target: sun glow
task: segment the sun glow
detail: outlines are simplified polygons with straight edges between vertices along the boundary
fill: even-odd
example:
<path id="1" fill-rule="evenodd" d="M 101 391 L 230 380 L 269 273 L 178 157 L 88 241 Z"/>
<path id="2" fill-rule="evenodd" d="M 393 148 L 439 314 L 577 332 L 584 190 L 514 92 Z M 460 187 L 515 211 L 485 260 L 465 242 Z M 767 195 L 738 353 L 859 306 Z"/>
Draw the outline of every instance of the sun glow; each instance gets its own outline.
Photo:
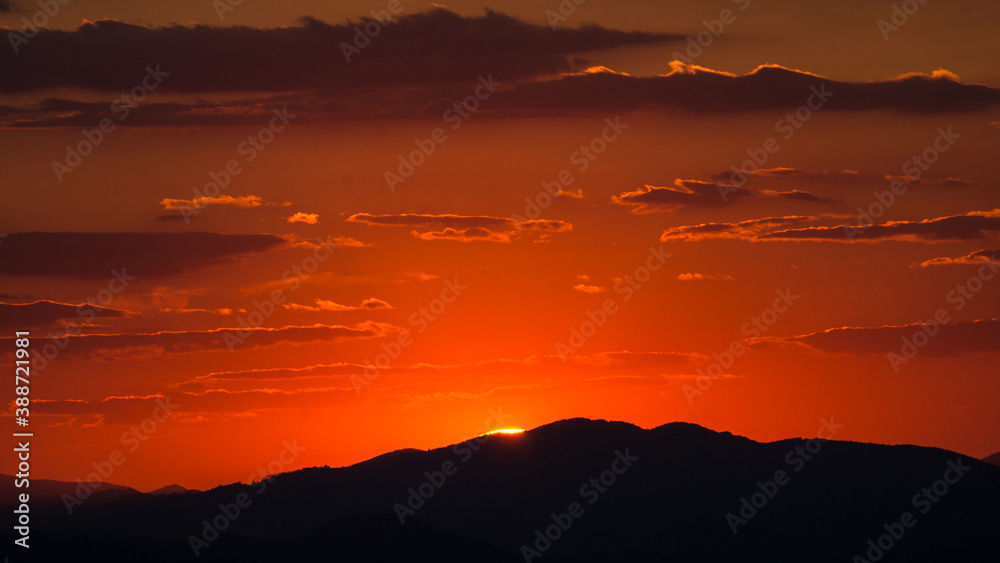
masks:
<path id="1" fill-rule="evenodd" d="M 507 428 L 505 429 L 500 429 L 488 432 L 482 435 L 501 434 L 516 434 L 523 433 L 525 429 L 513 428 Z"/>

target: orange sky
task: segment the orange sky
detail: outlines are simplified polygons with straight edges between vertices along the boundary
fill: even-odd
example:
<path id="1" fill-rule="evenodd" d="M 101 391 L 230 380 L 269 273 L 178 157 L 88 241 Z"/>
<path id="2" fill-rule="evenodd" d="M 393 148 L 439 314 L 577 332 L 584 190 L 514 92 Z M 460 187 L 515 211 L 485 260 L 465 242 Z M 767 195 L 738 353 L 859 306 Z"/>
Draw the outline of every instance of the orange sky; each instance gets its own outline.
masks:
<path id="1" fill-rule="evenodd" d="M 892 10 L 856 1 L 836 9 L 735 3 L 633 3 L 631 11 L 586 2 L 552 31 L 544 15 L 559 3 L 515 2 L 492 7 L 516 19 L 482 15 L 482 5 L 465 2 L 437 11 L 411 3 L 347 63 L 339 43 L 353 40 L 357 18 L 388 5 L 287 2 L 277 9 L 244 4 L 220 21 L 206 1 L 144 7 L 107 1 L 66 6 L 38 36 L 0 56 L 13 78 L 0 88 L 3 185 L 0 207 L 0 315 L 4 358 L 12 366 L 15 329 L 32 332 L 31 426 L 38 478 L 83 479 L 118 449 L 125 459 L 106 480 L 147 490 L 175 482 L 198 489 L 245 479 L 277 458 L 287 440 L 306 448 L 289 467 L 346 465 L 402 447 L 442 447 L 487 430 L 486 421 L 502 411 L 506 426 L 528 428 L 567 417 L 613 418 L 649 427 L 680 420 L 763 440 L 812 435 L 823 416 L 845 425 L 837 439 L 939 446 L 981 458 L 1000 449 L 998 353 L 1000 200 L 993 159 L 1000 144 L 1000 77 L 996 73 L 998 7 L 987 1 L 924 5 L 885 40 L 876 23 Z M 735 20 L 688 63 L 670 62 L 725 8 Z M 936 314 L 944 323 L 904 364 L 890 358 Z M 862 207 L 879 225 L 847 236 Z M 94 150 L 75 161 L 65 147 L 92 144 L 107 119 Z M 0 25 L 16 28 L 28 12 L 0 13 Z M 50 360 L 45 349 L 68 325 L 71 333 Z M 112 68 L 100 56 L 110 44 L 122 57 Z M 305 14 L 326 22 L 296 23 Z"/>

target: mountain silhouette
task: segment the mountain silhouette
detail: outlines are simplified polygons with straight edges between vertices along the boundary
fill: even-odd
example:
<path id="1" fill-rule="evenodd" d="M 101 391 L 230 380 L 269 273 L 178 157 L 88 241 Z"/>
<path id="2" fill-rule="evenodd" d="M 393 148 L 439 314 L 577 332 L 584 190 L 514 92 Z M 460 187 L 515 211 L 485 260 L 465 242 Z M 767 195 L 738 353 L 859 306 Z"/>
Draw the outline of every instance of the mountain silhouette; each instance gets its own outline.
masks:
<path id="1" fill-rule="evenodd" d="M 19 479 L 12 475 L 0 474 L 0 502 L 12 503 L 19 493 L 30 493 L 30 501 L 35 502 L 41 502 L 45 503 L 58 502 L 64 494 L 73 495 L 77 494 L 79 490 L 90 491 L 95 495 L 105 498 L 116 498 L 133 494 L 139 494 L 138 490 L 130 487 L 101 482 L 65 482 L 56 480 L 38 479 L 31 479 L 29 489 L 17 488 L 14 483 Z"/>
<path id="2" fill-rule="evenodd" d="M 998 452 L 986 457 L 981 460 L 994 465 L 1000 466 L 1000 452 Z"/>
<path id="3" fill-rule="evenodd" d="M 997 561 L 1000 554 L 1000 467 L 942 449 L 799 439 L 764 443 L 686 423 L 673 423 L 647 430 L 622 422 L 570 418 L 514 435 L 497 434 L 430 451 L 401 450 L 344 468 L 315 467 L 282 474 L 258 483 L 224 485 L 201 493 L 161 495 L 106 490 L 75 507 L 71 516 L 60 499 L 32 497 L 32 553 L 47 560 L 100 561 L 541 561 L 826 562 L 875 561 Z"/>
<path id="4" fill-rule="evenodd" d="M 149 492 L 148 494 L 154 495 L 177 494 L 190 494 L 200 492 L 199 490 L 188 489 L 176 484 L 170 484 L 172 485 L 165 486 Z"/>

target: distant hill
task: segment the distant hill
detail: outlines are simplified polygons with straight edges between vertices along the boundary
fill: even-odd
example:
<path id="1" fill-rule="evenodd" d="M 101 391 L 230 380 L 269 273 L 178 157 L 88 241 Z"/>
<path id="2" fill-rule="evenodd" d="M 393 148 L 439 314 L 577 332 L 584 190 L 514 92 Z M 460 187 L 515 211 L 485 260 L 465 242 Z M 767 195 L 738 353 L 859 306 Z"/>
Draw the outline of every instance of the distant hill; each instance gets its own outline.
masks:
<path id="1" fill-rule="evenodd" d="M 12 498 L 23 491 L 29 493 L 32 502 L 60 500 L 63 494 L 74 495 L 87 493 L 85 488 L 83 493 L 78 493 L 84 485 L 77 482 L 67 482 L 55 480 L 37 479 L 30 480 L 30 487 L 27 489 L 15 487 L 16 476 L 0 474 L 0 498 Z M 102 498 L 116 498 L 132 494 L 144 494 L 134 488 L 104 482 L 92 483 L 88 482 L 85 487 L 90 489 L 94 494 L 100 493 Z M 145 494 L 158 495 L 173 494 L 177 493 L 188 494 L 202 492 L 194 489 L 188 489 L 177 484 L 172 484 L 155 490 Z"/>
<path id="2" fill-rule="evenodd" d="M 823 562 L 904 561 L 996 561 L 1000 552 L 996 531 L 1000 525 L 1000 467 L 937 448 L 794 439 L 765 444 L 683 422 L 647 430 L 625 423 L 571 418 L 515 435 L 493 434 L 481 444 L 470 442 L 428 451 L 402 450 L 345 468 L 310 468 L 275 476 L 271 482 L 226 485 L 195 494 L 170 495 L 135 494 L 83 503 L 71 517 L 61 504 L 33 503 L 32 552 L 49 560 L 98 561 L 368 561 L 713 562 Z M 196 557 L 189 538 L 200 537 L 200 556 Z M 884 556 L 877 544 L 892 545 Z M 410 501 L 414 513 L 399 510 Z M 217 540 L 211 525 L 222 528 Z"/>
<path id="3" fill-rule="evenodd" d="M 12 475 L 0 474 L 0 503 L 13 502 L 19 493 L 28 493 L 32 503 L 37 502 L 59 502 L 63 494 L 76 495 L 78 490 L 82 490 L 81 494 L 86 495 L 88 491 L 103 498 L 117 498 L 131 494 L 141 494 L 137 490 L 130 487 L 101 482 L 95 483 L 87 482 L 85 485 L 77 482 L 66 482 L 54 480 L 38 479 L 31 479 L 29 488 L 19 488 L 15 486 L 16 477 Z"/>
<path id="4" fill-rule="evenodd" d="M 201 491 L 189 489 L 183 487 L 177 484 L 172 484 L 149 492 L 148 494 L 155 495 L 178 494 L 191 494 L 201 492 Z"/>
<path id="5" fill-rule="evenodd" d="M 982 461 L 995 465 L 1000 466 L 1000 451 L 989 456 L 985 457 Z"/>

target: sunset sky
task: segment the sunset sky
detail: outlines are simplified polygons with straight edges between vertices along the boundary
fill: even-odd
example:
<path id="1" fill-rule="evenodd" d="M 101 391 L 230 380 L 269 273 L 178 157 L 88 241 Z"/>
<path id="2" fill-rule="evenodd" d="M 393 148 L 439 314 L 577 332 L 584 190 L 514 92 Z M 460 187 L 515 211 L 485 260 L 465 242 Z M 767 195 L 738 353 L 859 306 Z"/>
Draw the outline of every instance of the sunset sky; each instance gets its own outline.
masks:
<path id="1" fill-rule="evenodd" d="M 824 416 L 844 425 L 837 439 L 943 447 L 979 458 L 1000 450 L 1000 185 L 995 168 L 1000 141 L 1000 5 L 991 0 L 940 2 L 871 2 L 806 3 L 783 0 L 579 2 L 548 0 L 429 3 L 411 0 L 277 3 L 70 1 L 51 16 L 30 1 L 0 2 L 4 44 L 0 49 L 0 297 L 1 353 L 13 373 L 15 330 L 31 331 L 32 477 L 81 481 L 117 449 L 125 459 L 106 480 L 146 491 L 175 482 L 198 489 L 248 479 L 293 441 L 305 449 L 287 469 L 352 464 L 395 449 L 440 447 L 486 432 L 499 413 L 504 427 L 529 428 L 571 416 L 623 420 L 647 428 L 682 420 L 764 441 L 814 435 Z M 16 430 L 11 388 L 7 424 Z M 24 18 L 45 24 L 24 33 Z"/>

